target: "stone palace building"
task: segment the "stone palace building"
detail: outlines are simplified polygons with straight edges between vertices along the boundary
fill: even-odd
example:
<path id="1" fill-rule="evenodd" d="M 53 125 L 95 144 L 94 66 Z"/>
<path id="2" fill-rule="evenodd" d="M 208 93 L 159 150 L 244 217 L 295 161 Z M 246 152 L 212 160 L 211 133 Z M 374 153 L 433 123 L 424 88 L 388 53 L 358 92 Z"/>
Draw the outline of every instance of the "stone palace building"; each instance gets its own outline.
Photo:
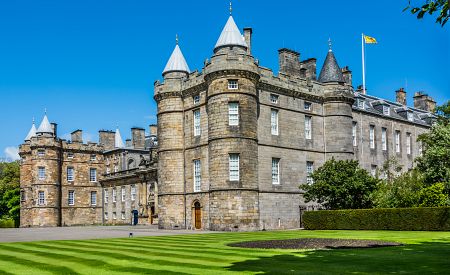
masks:
<path id="1" fill-rule="evenodd" d="M 309 175 L 329 159 L 357 159 L 361 166 L 375 175 L 379 167 L 390 157 L 396 157 L 406 170 L 413 166 L 415 157 L 421 154 L 421 146 L 416 140 L 419 135 L 428 130 L 436 118 L 432 113 L 436 102 L 422 91 L 414 94 L 414 107 L 407 106 L 405 89 L 396 90 L 396 102 L 368 95 L 360 88 L 355 90 L 352 85 L 352 74 L 348 67 L 340 67 L 330 45 L 325 61 L 317 78 L 316 58 L 301 60 L 299 52 L 284 48 L 279 50 L 279 67 L 277 76 L 271 70 L 260 65 L 252 53 L 252 28 L 244 28 L 242 35 L 231 15 L 213 49 L 213 56 L 206 60 L 201 71 L 191 71 L 177 43 L 163 72 L 163 82 L 155 81 L 154 98 L 157 103 L 157 128 L 152 126 L 148 135 L 143 128 L 132 128 L 132 138 L 124 144 L 119 131 L 99 131 L 99 143 L 83 143 L 81 130 L 73 132 L 70 142 L 58 137 L 56 124 L 50 124 L 46 115 L 37 130 L 34 125 L 20 148 L 21 163 L 21 226 L 63 226 L 93 224 L 158 223 L 160 229 L 196 229 L 233 231 L 296 228 L 300 227 L 302 211 L 321 207 L 313 203 L 305 204 L 299 185 L 303 183 L 313 183 Z"/>

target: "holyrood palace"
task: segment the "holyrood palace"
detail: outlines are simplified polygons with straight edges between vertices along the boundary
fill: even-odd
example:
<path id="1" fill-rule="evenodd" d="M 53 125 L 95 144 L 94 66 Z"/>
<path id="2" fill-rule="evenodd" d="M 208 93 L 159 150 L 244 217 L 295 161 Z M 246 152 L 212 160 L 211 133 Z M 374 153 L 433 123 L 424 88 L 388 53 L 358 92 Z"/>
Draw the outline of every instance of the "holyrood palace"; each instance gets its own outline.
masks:
<path id="1" fill-rule="evenodd" d="M 365 89 L 353 88 L 351 70 L 346 66 L 340 67 L 331 46 L 321 67 L 317 68 L 316 58 L 301 59 L 299 52 L 284 48 L 280 49 L 278 74 L 262 66 L 252 53 L 252 28 L 244 28 L 242 33 L 230 15 L 209 57 L 201 70 L 191 71 L 177 43 L 162 73 L 163 80 L 154 83 L 154 99 L 157 103 L 157 124 L 147 128 L 131 128 L 131 139 L 123 141 L 120 131 L 100 130 L 98 143 L 83 142 L 81 129 L 74 131 L 68 141 L 58 136 L 57 124 L 51 123 L 46 114 L 38 127 L 33 125 L 20 148 L 21 164 L 21 227 L 123 224 L 158 224 L 161 229 L 185 229 L 235 231 L 296 228 L 300 226 L 302 212 L 321 207 L 313 202 L 305 203 L 299 185 L 303 183 L 313 184 L 310 174 L 328 159 L 357 159 L 362 167 L 374 174 L 388 158 L 395 156 L 405 170 L 412 167 L 414 158 L 421 154 L 421 145 L 416 141 L 418 136 L 429 129 L 436 118 L 431 112 L 436 102 L 424 92 L 415 92 L 413 104 L 407 105 L 405 89 L 395 91 L 396 102 L 365 94 Z"/>

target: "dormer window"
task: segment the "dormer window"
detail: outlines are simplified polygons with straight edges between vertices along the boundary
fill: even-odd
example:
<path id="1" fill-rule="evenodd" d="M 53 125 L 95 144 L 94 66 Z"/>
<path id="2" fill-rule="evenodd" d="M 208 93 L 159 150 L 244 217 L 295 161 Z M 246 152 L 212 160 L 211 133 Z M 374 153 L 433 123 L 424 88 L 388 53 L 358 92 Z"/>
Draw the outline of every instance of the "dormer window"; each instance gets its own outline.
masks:
<path id="1" fill-rule="evenodd" d="M 407 112 L 407 117 L 408 121 L 414 121 L 414 117 L 413 112 Z"/>
<path id="2" fill-rule="evenodd" d="M 233 90 L 238 89 L 238 81 L 236 80 L 228 80 L 228 88 L 229 90 Z"/>
<path id="3" fill-rule="evenodd" d="M 383 114 L 388 116 L 389 114 L 390 116 L 390 107 L 386 105 L 383 105 Z"/>
<path id="4" fill-rule="evenodd" d="M 357 99 L 358 108 L 363 109 L 365 109 L 365 100 L 363 99 Z"/>
<path id="5" fill-rule="evenodd" d="M 199 104 L 200 102 L 200 96 L 199 95 L 195 95 L 193 98 L 194 105 L 195 104 Z"/>
<path id="6" fill-rule="evenodd" d="M 270 97 L 270 102 L 274 104 L 278 104 L 278 102 L 279 96 L 274 94 L 271 94 Z"/>

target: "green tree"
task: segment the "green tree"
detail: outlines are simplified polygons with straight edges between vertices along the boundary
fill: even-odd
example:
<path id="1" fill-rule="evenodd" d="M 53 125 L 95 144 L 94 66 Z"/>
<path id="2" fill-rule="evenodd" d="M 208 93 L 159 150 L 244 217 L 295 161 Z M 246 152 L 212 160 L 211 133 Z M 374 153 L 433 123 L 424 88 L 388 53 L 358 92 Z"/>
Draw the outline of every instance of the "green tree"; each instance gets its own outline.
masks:
<path id="1" fill-rule="evenodd" d="M 423 179 L 423 175 L 414 169 L 390 179 L 384 179 L 380 181 L 373 196 L 374 206 L 378 208 L 390 208 L 413 207 L 418 206 L 420 199 L 420 193 L 424 186 Z"/>
<path id="2" fill-rule="evenodd" d="M 429 186 L 435 183 L 442 182 L 448 185 L 450 182 L 450 125 L 444 116 L 440 116 L 440 120 L 431 127 L 430 131 L 419 136 L 418 141 L 422 142 L 423 150 L 422 156 L 418 157 L 416 160 L 419 171 L 424 174 L 425 183 Z M 437 108 L 438 111 L 448 107 L 448 102 L 446 107 L 441 106 Z"/>
<path id="3" fill-rule="evenodd" d="M 410 10 L 411 14 L 416 14 L 418 19 L 422 19 L 427 13 L 430 15 L 434 14 L 438 14 L 436 19 L 436 23 L 439 23 L 442 27 L 446 24 L 449 18 L 449 0 L 426 0 L 422 5 L 414 4 L 412 5 L 410 0 L 408 6 L 403 11 Z"/>
<path id="4" fill-rule="evenodd" d="M 329 160 L 322 166 L 312 173 L 313 184 L 304 184 L 299 187 L 305 191 L 304 197 L 307 202 L 312 201 L 316 201 L 328 209 L 351 209 L 372 208 L 372 200 L 371 196 L 377 185 L 378 180 L 374 178 L 365 170 L 359 167 L 358 161 L 354 160 L 337 160 L 333 159 Z"/>
<path id="5" fill-rule="evenodd" d="M 444 206 L 448 205 L 449 201 L 448 202 L 449 198 L 448 196 L 445 192 L 445 187 L 444 183 L 437 183 L 422 189 L 419 194 L 419 206 L 422 207 L 435 207 Z"/>
<path id="6" fill-rule="evenodd" d="M 0 218 L 12 218 L 17 220 L 18 218 L 20 203 L 20 193 L 19 162 L 12 162 L 10 163 L 0 163 Z"/>

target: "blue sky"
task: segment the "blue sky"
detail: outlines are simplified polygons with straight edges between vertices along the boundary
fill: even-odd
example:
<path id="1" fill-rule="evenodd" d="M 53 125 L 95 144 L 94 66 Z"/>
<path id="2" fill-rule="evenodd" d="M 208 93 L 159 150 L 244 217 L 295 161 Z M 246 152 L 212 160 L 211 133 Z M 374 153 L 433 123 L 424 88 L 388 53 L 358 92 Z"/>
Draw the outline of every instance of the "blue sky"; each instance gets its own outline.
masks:
<path id="1" fill-rule="evenodd" d="M 133 126 L 145 127 L 156 122 L 156 105 L 153 99 L 153 82 L 161 77 L 161 72 L 174 47 L 175 33 L 179 34 L 181 48 L 191 69 L 201 69 L 204 60 L 210 57 L 215 43 L 228 17 L 228 0 L 164 1 L 129 0 L 125 1 L 104 0 L 89 1 L 83 0 L 71 1 L 22 0 L 0 2 L 0 81 L 1 109 L 0 157 L 9 156 L 27 134 L 34 116 L 39 124 L 46 107 L 50 121 L 58 123 L 60 136 L 79 128 L 83 129 L 87 138 L 96 141 L 98 129 L 114 129 L 118 124 L 124 137 L 130 137 L 129 128 Z M 354 86 L 361 84 L 361 33 L 375 37 L 380 44 L 367 46 L 367 87 L 370 94 L 394 100 L 394 90 L 407 84 L 408 100 L 411 104 L 413 92 L 422 90 L 434 97 L 439 105 L 450 98 L 450 24 L 442 29 L 431 17 L 420 21 L 403 10 L 408 0 L 348 1 L 302 1 L 288 0 L 266 1 L 235 0 L 233 4 L 233 17 L 240 28 L 249 26 L 253 28 L 253 54 L 260 60 L 260 64 L 277 72 L 277 49 L 287 47 L 299 51 L 302 59 L 317 57 L 318 73 L 328 50 L 327 40 L 331 36 L 335 54 L 341 67 L 348 64 L 353 72 Z"/>

